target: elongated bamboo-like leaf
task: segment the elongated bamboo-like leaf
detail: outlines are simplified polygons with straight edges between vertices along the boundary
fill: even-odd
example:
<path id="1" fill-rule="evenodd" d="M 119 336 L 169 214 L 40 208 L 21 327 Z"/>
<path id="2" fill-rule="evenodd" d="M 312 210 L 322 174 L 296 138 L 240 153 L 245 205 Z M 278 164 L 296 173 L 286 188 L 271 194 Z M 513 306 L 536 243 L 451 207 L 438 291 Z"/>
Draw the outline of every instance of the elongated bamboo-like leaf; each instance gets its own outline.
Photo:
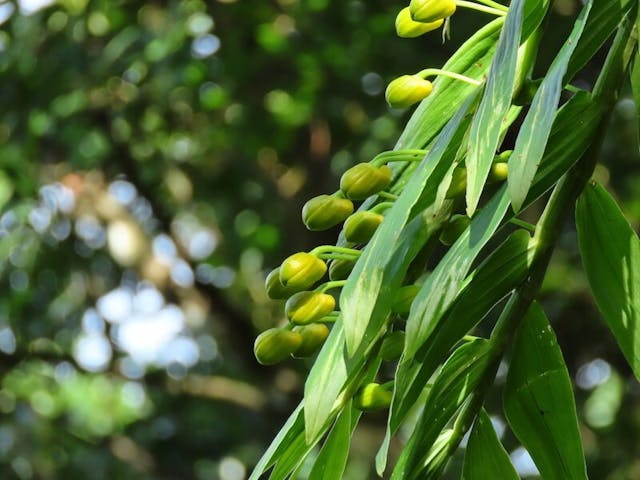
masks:
<path id="1" fill-rule="evenodd" d="M 419 478 L 419 474 L 424 461 L 429 452 L 427 447 L 432 445 L 444 427 L 468 396 L 476 387 L 492 360 L 491 351 L 491 343 L 483 339 L 477 339 L 458 348 L 447 361 L 435 381 L 427 397 L 425 407 L 407 444 L 403 449 L 392 475 L 392 480 L 407 480 Z"/>
<path id="2" fill-rule="evenodd" d="M 508 185 L 511 202 L 515 212 L 519 212 L 524 203 L 544 152 L 550 133 L 563 86 L 562 82 L 569 60 L 582 33 L 591 8 L 590 2 L 583 9 L 575 23 L 572 31 L 564 45 L 555 59 L 535 95 L 530 108 L 520 129 L 513 152 L 509 160 L 509 166 Z"/>
<path id="3" fill-rule="evenodd" d="M 462 480 L 485 480 L 489 479 L 512 480 L 519 480 L 519 477 L 507 453 L 501 443 L 486 412 L 482 409 L 475 422 L 470 434 L 466 449 L 462 476 Z"/>
<path id="4" fill-rule="evenodd" d="M 360 416 L 360 412 L 355 411 L 351 406 L 350 401 L 340 415 L 315 461 L 314 465 L 308 478 L 310 480 L 334 480 L 342 478 L 343 473 L 347 462 L 349 451 L 351 435 L 354 428 Z"/>
<path id="5" fill-rule="evenodd" d="M 504 410 L 508 421 L 514 433 L 531 455 L 543 478 L 547 480 L 586 479 L 586 469 L 570 379 L 559 347 L 552 329 L 541 307 L 535 302 L 528 311 L 518 332 L 504 392 Z"/>
<path id="6" fill-rule="evenodd" d="M 592 183 L 587 185 L 577 202 L 576 217 L 580 250 L 584 267 L 597 304 L 636 377 L 640 379 L 640 241 L 615 202 L 602 186 Z"/>
<path id="7" fill-rule="evenodd" d="M 467 208 L 467 214 L 471 217 L 475 212 L 499 142 L 502 122 L 509 109 L 516 76 L 517 56 L 520 43 L 523 14 L 524 0 L 514 0 L 509 9 L 503 29 L 501 33 L 489 73 L 483 98 L 472 123 L 468 146 L 468 153 L 466 161 L 467 173 L 467 190 L 466 194 Z"/>
<path id="8" fill-rule="evenodd" d="M 636 118 L 637 126 L 637 134 L 638 146 L 640 150 L 640 5 L 637 10 L 636 29 L 636 34 L 638 37 L 638 41 L 632 67 L 630 71 L 630 81 L 637 114 Z"/>
<path id="9" fill-rule="evenodd" d="M 448 351 L 483 318 L 490 309 L 523 281 L 527 274 L 535 244 L 531 241 L 528 232 L 520 230 L 515 232 L 492 253 L 465 281 L 466 285 L 443 321 L 438 323 L 429 342 L 425 346 L 406 366 L 404 377 L 395 379 L 397 383 L 404 382 L 397 386 L 390 412 L 386 437 L 376 457 L 376 469 L 381 476 L 386 466 L 387 451 L 391 433 L 395 432 L 417 400 L 427 382 Z"/>
<path id="10" fill-rule="evenodd" d="M 386 215 L 384 220 L 364 250 L 341 293 L 340 302 L 347 348 L 350 355 L 354 355 L 362 346 L 365 350 L 379 334 L 389 312 L 393 293 L 398 288 L 412 258 L 410 254 L 415 256 L 431 234 L 430 230 L 437 230 L 444 219 L 438 205 L 432 205 L 441 182 L 450 168 L 455 150 L 449 155 L 445 155 L 453 138 L 464 133 L 463 127 L 467 125 L 463 120 L 476 99 L 474 95 L 467 99 L 441 133 L 398 199 Z M 428 228 L 415 232 L 418 236 L 408 244 L 404 227 L 430 204 L 434 216 L 420 222 Z M 402 254 L 398 252 L 399 247 L 403 249 Z"/>
<path id="11" fill-rule="evenodd" d="M 586 64 L 598 51 L 607 39 L 611 36 L 626 14 L 633 6 L 636 0 L 593 0 L 593 7 L 581 38 L 569 63 L 565 77 L 564 84 L 568 83 Z"/>
<path id="12" fill-rule="evenodd" d="M 250 476 L 248 480 L 259 480 L 260 476 L 276 462 L 289 445 L 292 442 L 299 436 L 304 434 L 303 401 L 298 406 L 292 413 L 288 419 L 261 458 Z"/>

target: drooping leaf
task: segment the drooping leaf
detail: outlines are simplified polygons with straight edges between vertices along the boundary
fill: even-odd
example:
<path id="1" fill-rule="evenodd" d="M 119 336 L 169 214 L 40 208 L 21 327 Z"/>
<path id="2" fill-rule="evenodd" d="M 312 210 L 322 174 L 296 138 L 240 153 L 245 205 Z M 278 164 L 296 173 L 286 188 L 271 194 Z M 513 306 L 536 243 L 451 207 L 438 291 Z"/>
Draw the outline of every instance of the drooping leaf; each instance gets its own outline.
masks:
<path id="1" fill-rule="evenodd" d="M 636 117 L 637 127 L 637 137 L 639 149 L 640 149 L 640 6 L 637 11 L 636 28 L 636 35 L 638 36 L 638 40 L 632 66 L 630 70 L 630 81 L 637 113 Z"/>
<path id="2" fill-rule="evenodd" d="M 392 475 L 392 480 L 408 480 L 418 478 L 425 459 L 429 454 L 427 446 L 432 445 L 447 423 L 452 417 L 467 397 L 475 388 L 493 359 L 492 354 L 492 345 L 489 341 L 482 339 L 477 339 L 458 348 L 443 366 L 427 396 L 424 409 L 409 440 L 403 449 Z"/>
<path id="3" fill-rule="evenodd" d="M 640 241 L 613 199 L 604 188 L 595 183 L 589 183 L 577 201 L 576 214 L 579 245 L 583 263 L 597 305 L 633 371 L 640 380 Z"/>
<path id="4" fill-rule="evenodd" d="M 521 210 L 543 155 L 558 105 L 563 86 L 562 82 L 569 60 L 582 33 L 591 8 L 590 2 L 582 10 L 569 37 L 553 62 L 535 95 L 530 108 L 520 129 L 513 152 L 509 160 L 508 187 L 512 205 L 516 213 Z"/>
<path id="5" fill-rule="evenodd" d="M 440 134 L 397 200 L 385 216 L 384 220 L 364 250 L 341 293 L 340 302 L 347 348 L 350 355 L 362 348 L 366 349 L 379 334 L 390 310 L 391 297 L 402 280 L 410 262 L 422 247 L 431 234 L 431 230 L 437 230 L 448 215 L 443 216 L 439 205 L 433 205 L 439 186 L 452 165 L 457 145 L 450 149 L 450 144 L 456 136 L 461 140 L 466 124 L 465 117 L 475 100 L 475 95 L 468 98 Z M 413 220 L 429 205 L 433 217 L 416 219 L 420 228 L 413 232 L 409 239 L 405 227 Z M 451 153 L 445 156 L 448 149 Z"/>
<path id="6" fill-rule="evenodd" d="M 513 355 L 504 391 L 504 412 L 513 432 L 531 455 L 543 479 L 548 480 L 586 479 L 586 469 L 570 379 L 559 347 L 552 329 L 541 307 L 535 302 L 530 308 L 519 329 L 513 349 Z"/>
<path id="7" fill-rule="evenodd" d="M 387 449 L 391 434 L 395 432 L 407 415 L 420 395 L 425 385 L 448 351 L 483 318 L 494 305 L 522 282 L 526 276 L 532 257 L 534 246 L 527 231 L 520 230 L 515 232 L 492 253 L 465 281 L 466 285 L 442 321 L 437 324 L 430 340 L 405 366 L 404 375 L 396 378 L 397 385 L 390 412 L 387 431 L 384 441 L 376 457 L 376 467 L 381 476 L 386 466 Z"/>
<path id="8" fill-rule="evenodd" d="M 359 419 L 360 413 L 351 407 L 351 402 L 349 402 L 340 415 L 316 459 L 313 467 L 309 476 L 309 480 L 333 480 L 342 478 L 343 473 L 346 466 L 349 452 L 351 435 L 353 430 Z"/>
<path id="9" fill-rule="evenodd" d="M 511 4 L 492 62 L 485 88 L 484 95 L 473 121 L 468 146 L 468 152 L 466 161 L 467 173 L 467 189 L 466 196 L 468 216 L 472 216 L 476 209 L 493 160 L 499 142 L 502 122 L 509 109 L 516 76 L 517 56 L 520 43 L 523 14 L 524 0 L 514 0 Z"/>
<path id="10" fill-rule="evenodd" d="M 501 443 L 486 412 L 482 409 L 475 421 L 473 428 L 470 434 L 465 453 L 462 480 L 484 480 L 493 478 L 503 480 L 518 480 L 519 477 L 507 453 Z"/>
<path id="11" fill-rule="evenodd" d="M 586 64 L 598 51 L 604 43 L 612 34 L 620 23 L 628 11 L 633 7 L 635 0 L 593 0 L 593 7 L 588 19 L 582 36 L 569 63 L 563 84 L 569 82 Z"/>

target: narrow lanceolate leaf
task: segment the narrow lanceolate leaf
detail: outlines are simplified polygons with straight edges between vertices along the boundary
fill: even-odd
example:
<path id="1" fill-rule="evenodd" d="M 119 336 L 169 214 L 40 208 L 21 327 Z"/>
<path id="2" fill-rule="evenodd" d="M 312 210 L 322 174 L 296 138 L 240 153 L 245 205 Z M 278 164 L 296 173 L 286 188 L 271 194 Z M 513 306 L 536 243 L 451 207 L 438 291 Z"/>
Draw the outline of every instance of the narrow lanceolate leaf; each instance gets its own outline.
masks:
<path id="1" fill-rule="evenodd" d="M 458 348 L 446 362 L 428 394 L 422 414 L 407 444 L 402 451 L 392 475 L 392 480 L 407 480 L 421 478 L 420 472 L 428 453 L 428 447 L 433 444 L 442 430 L 465 400 L 478 384 L 492 361 L 492 350 L 490 341 L 482 339 L 477 339 Z"/>
<path id="2" fill-rule="evenodd" d="M 430 236 L 429 229 L 437 230 L 440 225 L 430 223 L 442 221 L 438 206 L 432 207 L 435 217 L 416 232 L 417 236 L 408 239 L 404 228 L 428 206 L 433 204 L 440 184 L 449 170 L 455 154 L 455 148 L 450 155 L 445 155 L 456 134 L 461 138 L 466 114 L 474 103 L 476 94 L 466 100 L 456 114 L 438 136 L 419 168 L 412 176 L 401 195 L 386 215 L 384 220 L 362 253 L 340 296 L 340 308 L 344 322 L 344 329 L 348 354 L 352 356 L 360 349 L 366 350 L 377 337 L 388 315 L 395 287 L 399 287 L 410 262 Z"/>
<path id="3" fill-rule="evenodd" d="M 448 311 L 445 318 L 437 324 L 427 345 L 405 367 L 405 373 L 402 378 L 396 377 L 396 391 L 389 415 L 388 426 L 385 438 L 376 457 L 376 469 L 381 476 L 386 467 L 387 452 L 391 434 L 395 432 L 406 417 L 419 397 L 429 379 L 454 345 L 478 323 L 494 305 L 520 284 L 526 277 L 535 245 L 528 232 L 519 229 L 500 245 L 466 280 L 462 292 Z"/>
<path id="4" fill-rule="evenodd" d="M 342 478 L 343 473 L 346 466 L 349 452 L 351 435 L 361 413 L 354 411 L 350 402 L 343 410 L 326 440 L 319 454 L 315 460 L 314 465 L 308 478 L 310 480 L 334 480 Z"/>
<path id="5" fill-rule="evenodd" d="M 303 403 L 301 402 L 290 416 L 259 461 L 248 480 L 258 480 L 263 473 L 279 460 L 282 454 L 295 439 L 304 433 Z"/>
<path id="6" fill-rule="evenodd" d="M 563 85 L 562 81 L 565 74 L 568 62 L 582 33 L 591 8 L 590 2 L 583 9 L 575 23 L 572 32 L 552 64 L 535 95 L 528 113 L 520 129 L 513 152 L 509 160 L 509 166 L 508 185 L 511 202 L 515 212 L 519 212 L 524 203 L 543 155 L 557 109 Z"/>
<path id="7" fill-rule="evenodd" d="M 473 426 L 465 452 L 462 480 L 484 480 L 489 479 L 512 480 L 519 480 L 519 477 L 507 453 L 501 443 L 486 412 L 482 409 Z"/>
<path id="8" fill-rule="evenodd" d="M 637 135 L 639 150 L 640 148 L 640 5 L 637 12 L 636 27 L 636 34 L 638 37 L 638 42 L 636 46 L 636 50 L 630 74 L 631 85 L 635 103 L 637 115 L 636 117 L 638 136 Z"/>
<path id="9" fill-rule="evenodd" d="M 576 218 L 580 251 L 587 276 L 598 307 L 637 378 L 640 379 L 640 240 L 624 217 L 620 209 L 604 188 L 592 182 L 586 186 L 577 203 Z"/>
<path id="10" fill-rule="evenodd" d="M 513 432 L 531 455 L 544 480 L 574 480 L 587 479 L 586 470 L 571 383 L 561 352 L 552 329 L 541 307 L 535 302 L 529 309 L 517 334 L 504 392 L 504 412 Z"/>
<path id="11" fill-rule="evenodd" d="M 500 139 L 501 127 L 502 122 L 509 109 L 516 73 L 518 48 L 520 43 L 524 0 L 514 0 L 511 4 L 497 47 L 490 69 L 483 98 L 472 123 L 466 164 L 468 176 L 466 198 L 468 216 L 472 216 L 476 209 L 494 157 Z"/>

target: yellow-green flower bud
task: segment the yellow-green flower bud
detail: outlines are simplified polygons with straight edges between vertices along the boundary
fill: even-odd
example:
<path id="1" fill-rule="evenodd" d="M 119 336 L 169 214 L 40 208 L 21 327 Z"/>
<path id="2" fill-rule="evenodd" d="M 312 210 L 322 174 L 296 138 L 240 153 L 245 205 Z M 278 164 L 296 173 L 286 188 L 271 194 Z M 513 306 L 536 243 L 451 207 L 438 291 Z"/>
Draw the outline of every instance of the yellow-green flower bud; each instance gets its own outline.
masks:
<path id="1" fill-rule="evenodd" d="M 386 89 L 385 96 L 387 103 L 394 108 L 406 108 L 424 99 L 432 92 L 433 86 L 431 82 L 416 75 L 403 75 L 390 82 Z"/>
<path id="2" fill-rule="evenodd" d="M 506 180 L 508 175 L 508 163 L 494 163 L 491 167 L 488 178 L 489 182 L 500 182 Z"/>
<path id="3" fill-rule="evenodd" d="M 449 187 L 447 191 L 446 198 L 452 199 L 458 197 L 462 195 L 466 192 L 467 181 L 467 171 L 465 167 L 458 167 L 453 170 L 452 175 L 452 179 Z"/>
<path id="4" fill-rule="evenodd" d="M 286 301 L 285 308 L 285 314 L 293 324 L 303 325 L 312 323 L 326 316 L 334 311 L 336 303 L 334 297 L 328 294 L 309 291 L 304 291 L 295 294 Z"/>
<path id="5" fill-rule="evenodd" d="M 352 215 L 345 221 L 344 228 L 345 237 L 349 242 L 360 243 L 365 243 L 369 241 L 385 217 L 375 212 L 367 211 L 359 211 Z"/>
<path id="6" fill-rule="evenodd" d="M 349 198 L 355 200 L 363 200 L 370 196 L 379 192 L 385 188 L 391 182 L 391 169 L 386 165 L 382 165 L 381 167 L 377 167 L 369 163 L 359 163 L 346 171 L 341 177 L 340 186 L 341 191 Z"/>
<path id="7" fill-rule="evenodd" d="M 448 222 L 444 225 L 439 238 L 444 245 L 452 245 L 470 224 L 470 220 L 468 216 L 456 214 L 451 217 Z"/>
<path id="8" fill-rule="evenodd" d="M 403 351 L 405 342 L 405 332 L 401 331 L 394 331 L 385 336 L 382 343 L 379 354 L 382 359 L 386 361 L 393 361 L 398 359 L 401 355 Z"/>
<path id="9" fill-rule="evenodd" d="M 316 323 L 307 325 L 294 327 L 293 331 L 299 333 L 302 337 L 302 344 L 294 351 L 292 355 L 299 358 L 312 356 L 314 354 L 319 350 L 324 343 L 330 332 L 329 328 L 325 324 Z"/>
<path id="10" fill-rule="evenodd" d="M 314 231 L 319 231 L 328 229 L 340 223 L 353 213 L 354 209 L 353 203 L 348 199 L 335 197 L 328 195 L 320 195 L 309 200 L 305 204 L 302 210 L 302 219 L 307 229 Z"/>
<path id="11" fill-rule="evenodd" d="M 360 389 L 353 398 L 354 406 L 359 409 L 365 411 L 370 411 L 388 408 L 390 406 L 392 399 L 392 393 L 377 383 L 369 383 Z"/>
<path id="12" fill-rule="evenodd" d="M 392 305 L 392 312 L 402 316 L 408 316 L 412 303 L 415 298 L 421 287 L 418 285 L 408 285 L 398 289 L 396 293 L 395 298 Z"/>
<path id="13" fill-rule="evenodd" d="M 355 265 L 355 261 L 351 260 L 343 259 L 332 259 L 329 265 L 329 276 L 330 280 L 334 281 L 339 280 L 346 280 L 353 269 Z"/>
<path id="14" fill-rule="evenodd" d="M 280 328 L 271 328 L 261 333 L 256 339 L 254 343 L 254 353 L 257 361 L 263 365 L 272 365 L 283 361 L 299 348 L 303 341 L 303 337 L 300 333 Z"/>
<path id="15" fill-rule="evenodd" d="M 434 22 L 438 20 L 447 18 L 454 14 L 456 10 L 456 5 L 454 0 L 411 0 L 409 8 L 412 19 L 419 22 Z"/>
<path id="16" fill-rule="evenodd" d="M 324 276 L 327 270 L 325 262 L 310 253 L 304 252 L 298 252 L 285 259 L 280 267 L 279 278 L 284 287 L 300 290 L 304 290 L 309 288 Z"/>
<path id="17" fill-rule="evenodd" d="M 279 274 L 280 276 L 280 268 L 278 267 L 269 273 L 265 281 L 265 289 L 268 297 L 274 300 L 282 300 L 288 298 L 295 293 L 299 292 L 300 288 L 293 288 L 284 286 L 280 281 Z"/>
<path id="18" fill-rule="evenodd" d="M 395 24 L 397 35 L 403 38 L 414 38 L 437 29 L 442 26 L 445 20 L 441 19 L 428 23 L 418 22 L 412 19 L 409 6 L 399 12 L 396 18 Z"/>

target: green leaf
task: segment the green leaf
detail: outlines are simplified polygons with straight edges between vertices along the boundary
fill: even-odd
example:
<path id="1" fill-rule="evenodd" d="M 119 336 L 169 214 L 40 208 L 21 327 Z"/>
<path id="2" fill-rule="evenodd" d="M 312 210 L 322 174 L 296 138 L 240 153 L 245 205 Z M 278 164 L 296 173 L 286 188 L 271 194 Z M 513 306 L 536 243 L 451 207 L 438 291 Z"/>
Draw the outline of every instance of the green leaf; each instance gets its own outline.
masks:
<path id="1" fill-rule="evenodd" d="M 484 480 L 493 478 L 503 480 L 519 480 L 518 475 L 498 437 L 486 412 L 482 409 L 475 422 L 469 438 L 465 453 L 462 480 Z"/>
<path id="2" fill-rule="evenodd" d="M 593 0 L 593 7 L 581 38 L 569 63 L 565 77 L 564 84 L 568 83 L 586 64 L 600 49 L 604 43 L 616 29 L 626 14 L 633 6 L 636 0 Z"/>
<path id="3" fill-rule="evenodd" d="M 360 412 L 355 411 L 349 403 L 341 413 L 332 430 L 315 461 L 314 465 L 308 479 L 311 480 L 334 480 L 342 478 L 343 473 L 347 462 L 349 451 L 351 435 L 360 416 Z"/>
<path id="4" fill-rule="evenodd" d="M 523 13 L 524 0 L 514 0 L 510 6 L 491 66 L 482 100 L 472 123 L 468 146 L 468 152 L 466 161 L 467 173 L 467 189 L 466 196 L 468 217 L 472 216 L 476 209 L 493 160 L 499 143 L 502 123 L 509 109 L 516 76 L 517 59 L 520 42 Z"/>
<path id="5" fill-rule="evenodd" d="M 482 339 L 477 339 L 458 348 L 451 356 L 443 366 L 427 396 L 425 407 L 409 440 L 403 449 L 392 475 L 392 480 L 401 480 L 419 478 L 420 471 L 425 459 L 429 454 L 427 447 L 433 444 L 443 429 L 467 397 L 475 388 L 493 359 L 492 353 L 492 345 L 489 341 Z"/>
<path id="6" fill-rule="evenodd" d="M 535 94 L 533 101 L 520 129 L 513 152 L 509 160 L 509 166 L 508 185 L 511 202 L 515 212 L 519 212 L 525 201 L 544 152 L 550 133 L 563 86 L 562 82 L 569 60 L 582 33 L 591 8 L 590 2 L 582 10 L 570 35 L 549 69 L 542 83 Z"/>
<path id="7" fill-rule="evenodd" d="M 455 115 L 439 135 L 417 171 L 412 176 L 401 195 L 385 216 L 384 220 L 364 250 L 341 293 L 340 302 L 348 353 L 353 356 L 358 350 L 367 349 L 379 335 L 389 313 L 394 293 L 399 286 L 411 261 L 431 235 L 449 215 L 442 215 L 440 205 L 433 205 L 442 181 L 451 167 L 457 146 L 452 140 L 457 136 L 461 137 L 467 124 L 465 116 L 474 103 L 477 94 L 467 99 Z M 430 205 L 433 218 L 419 214 Z M 445 204 L 443 194 L 441 203 Z M 449 148 L 451 142 L 455 148 Z M 445 155 L 448 149 L 451 154 Z M 406 226 L 411 232 L 405 231 Z"/>
<path id="8" fill-rule="evenodd" d="M 636 51 L 633 60 L 632 68 L 630 70 L 630 81 L 637 113 L 636 120 L 638 145 L 640 150 L 640 5 L 637 10 L 636 29 L 636 35 L 638 38 L 638 43 L 636 46 Z"/>
<path id="9" fill-rule="evenodd" d="M 523 230 L 518 230 L 512 234 L 466 279 L 464 288 L 442 321 L 437 324 L 430 339 L 414 358 L 407 362 L 402 377 L 396 377 L 396 389 L 389 416 L 387 432 L 383 443 L 376 457 L 376 467 L 381 476 L 386 466 L 387 449 L 391 434 L 395 432 L 414 405 L 427 382 L 449 350 L 483 318 L 493 306 L 521 283 L 526 277 L 535 245 L 531 240 L 529 233 Z"/>
<path id="10" fill-rule="evenodd" d="M 506 417 L 514 433 L 531 455 L 542 476 L 546 480 L 586 479 L 586 469 L 570 379 L 559 347 L 552 329 L 541 307 L 535 302 L 530 308 L 519 329 L 513 350 L 513 355 L 504 391 L 504 409 Z"/>
<path id="11" fill-rule="evenodd" d="M 277 462 L 282 454 L 296 438 L 305 433 L 304 432 L 303 402 L 301 402 L 290 416 L 261 458 L 251 474 L 248 480 L 259 480 L 260 476 L 268 469 Z"/>
<path id="12" fill-rule="evenodd" d="M 587 277 L 599 309 L 612 332 L 635 375 L 640 379 L 640 240 L 623 215 L 619 207 L 603 187 L 594 183 L 589 183 L 577 201 L 576 218 L 580 250 Z"/>

